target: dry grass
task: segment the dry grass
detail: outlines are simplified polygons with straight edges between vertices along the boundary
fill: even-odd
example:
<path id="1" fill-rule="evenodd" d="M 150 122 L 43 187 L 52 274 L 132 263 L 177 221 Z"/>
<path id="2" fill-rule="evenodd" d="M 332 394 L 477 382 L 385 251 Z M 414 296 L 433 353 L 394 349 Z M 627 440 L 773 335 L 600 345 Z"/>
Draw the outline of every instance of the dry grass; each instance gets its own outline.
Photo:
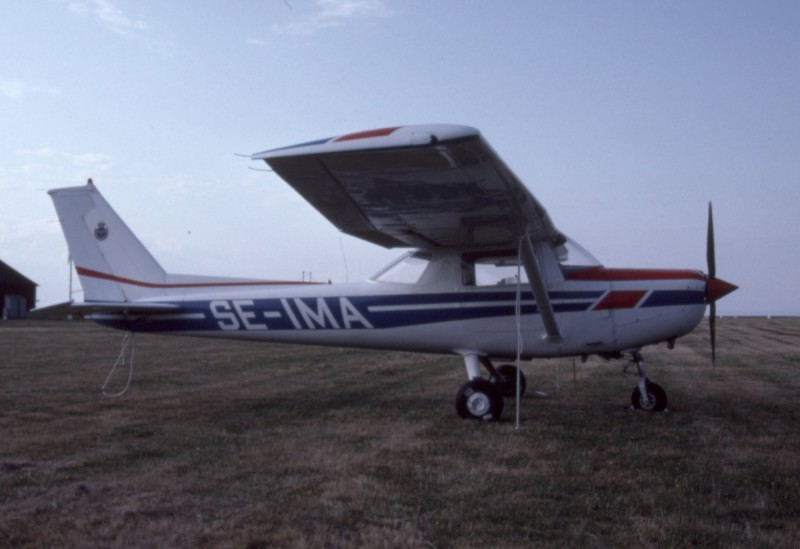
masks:
<path id="1" fill-rule="evenodd" d="M 710 370 L 705 328 L 679 341 L 675 350 L 646 349 L 650 376 L 668 389 L 671 413 L 651 415 L 626 409 L 635 375 L 620 376 L 618 364 L 592 360 L 578 367 L 574 386 L 571 359 L 542 361 L 526 366 L 530 388 L 550 392 L 548 399 L 529 395 L 522 401 L 522 430 L 513 430 L 513 401 L 507 401 L 505 422 L 487 424 L 457 419 L 451 402 L 465 375 L 460 360 L 450 357 L 138 336 L 135 379 L 128 395 L 112 400 L 97 391 L 114 358 L 122 335 L 86 323 L 24 322 L 0 324 L 0 546 L 197 547 L 412 547 L 645 546 L 797 547 L 800 543 L 800 460 L 798 354 L 800 319 L 723 319 L 719 324 L 719 365 Z"/>

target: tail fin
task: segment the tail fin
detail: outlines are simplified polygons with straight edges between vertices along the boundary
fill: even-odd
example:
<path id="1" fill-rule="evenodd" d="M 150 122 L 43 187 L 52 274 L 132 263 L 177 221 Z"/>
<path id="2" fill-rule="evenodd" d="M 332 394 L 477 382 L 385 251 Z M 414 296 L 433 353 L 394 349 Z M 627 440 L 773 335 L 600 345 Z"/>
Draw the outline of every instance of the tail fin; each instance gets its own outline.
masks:
<path id="1" fill-rule="evenodd" d="M 55 189 L 50 191 L 63 231 L 83 289 L 85 301 L 108 301 L 113 302 L 134 301 L 152 294 L 152 287 L 164 283 L 167 275 L 155 259 L 105 200 L 90 180 L 86 186 Z"/>

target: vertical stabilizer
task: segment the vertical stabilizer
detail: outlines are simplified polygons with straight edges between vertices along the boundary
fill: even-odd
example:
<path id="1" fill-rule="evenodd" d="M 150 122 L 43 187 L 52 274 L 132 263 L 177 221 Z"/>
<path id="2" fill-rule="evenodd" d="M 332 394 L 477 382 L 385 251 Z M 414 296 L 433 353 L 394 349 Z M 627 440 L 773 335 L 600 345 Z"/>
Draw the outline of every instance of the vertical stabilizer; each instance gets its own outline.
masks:
<path id="1" fill-rule="evenodd" d="M 152 294 L 152 287 L 165 283 L 166 273 L 144 246 L 105 200 L 91 181 L 85 186 L 56 189 L 50 191 L 68 246 L 83 288 L 85 301 L 109 301 L 116 302 L 137 300 Z"/>

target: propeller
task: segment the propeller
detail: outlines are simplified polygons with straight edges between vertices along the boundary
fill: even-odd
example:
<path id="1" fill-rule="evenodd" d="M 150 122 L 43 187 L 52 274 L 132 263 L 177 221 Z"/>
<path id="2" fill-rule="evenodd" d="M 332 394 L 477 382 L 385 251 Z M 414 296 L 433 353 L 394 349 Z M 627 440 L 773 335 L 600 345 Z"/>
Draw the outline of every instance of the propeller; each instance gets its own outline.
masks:
<path id="1" fill-rule="evenodd" d="M 710 338 L 712 361 L 712 368 L 715 367 L 716 351 L 715 334 L 716 336 L 716 301 L 731 292 L 737 289 L 738 287 L 723 280 L 716 278 L 715 244 L 713 221 L 713 211 L 711 202 L 708 203 L 707 255 L 707 263 L 708 271 L 706 279 L 706 300 L 709 305 L 709 322 Z"/>
<path id="2" fill-rule="evenodd" d="M 708 285 L 710 281 L 716 279 L 715 243 L 713 221 L 713 212 L 712 203 L 709 201 L 708 208 L 707 245 L 706 255 L 707 255 L 708 278 L 706 291 L 707 297 L 709 292 Z M 716 325 L 716 305 L 715 300 L 710 300 L 709 315 L 709 322 L 710 340 L 712 360 L 712 368 L 715 368 L 715 362 L 716 354 L 715 350 L 716 346 L 715 341 Z"/>

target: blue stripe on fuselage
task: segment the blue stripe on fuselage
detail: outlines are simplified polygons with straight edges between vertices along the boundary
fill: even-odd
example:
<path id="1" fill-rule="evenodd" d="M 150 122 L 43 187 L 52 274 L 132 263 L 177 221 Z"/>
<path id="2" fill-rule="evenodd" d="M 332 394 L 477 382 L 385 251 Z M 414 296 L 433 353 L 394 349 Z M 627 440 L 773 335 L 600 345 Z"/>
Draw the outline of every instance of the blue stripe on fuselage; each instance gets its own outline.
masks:
<path id="1" fill-rule="evenodd" d="M 328 297 L 208 300 L 183 302 L 180 313 L 157 315 L 128 319 L 121 315 L 104 315 L 94 320 L 112 327 L 147 332 L 192 331 L 323 330 L 340 329 L 381 329 L 430 324 L 449 321 L 485 319 L 516 315 L 516 293 L 512 291 L 498 292 L 485 292 Z M 587 311 L 606 292 L 602 291 L 549 292 L 555 313 Z M 704 304 L 703 291 L 681 290 L 655 290 L 647 297 L 640 307 L 654 307 Z M 523 292 L 521 296 L 521 311 L 522 315 L 539 314 L 531 292 Z"/>
<path id="2" fill-rule="evenodd" d="M 641 307 L 655 307 L 685 305 L 696 305 L 705 303 L 705 292 L 696 290 L 658 290 L 652 292 L 641 305 Z"/>
<path id="3" fill-rule="evenodd" d="M 229 331 L 393 328 L 449 321 L 511 316 L 515 314 L 516 292 L 475 292 L 338 297 L 240 299 L 184 302 L 179 315 L 154 315 L 129 321 L 120 315 L 106 315 L 98 321 L 109 326 L 140 331 Z M 602 295 L 602 291 L 550 292 L 555 312 L 585 311 Z M 538 314 L 531 292 L 523 292 L 521 296 L 521 314 Z"/>

